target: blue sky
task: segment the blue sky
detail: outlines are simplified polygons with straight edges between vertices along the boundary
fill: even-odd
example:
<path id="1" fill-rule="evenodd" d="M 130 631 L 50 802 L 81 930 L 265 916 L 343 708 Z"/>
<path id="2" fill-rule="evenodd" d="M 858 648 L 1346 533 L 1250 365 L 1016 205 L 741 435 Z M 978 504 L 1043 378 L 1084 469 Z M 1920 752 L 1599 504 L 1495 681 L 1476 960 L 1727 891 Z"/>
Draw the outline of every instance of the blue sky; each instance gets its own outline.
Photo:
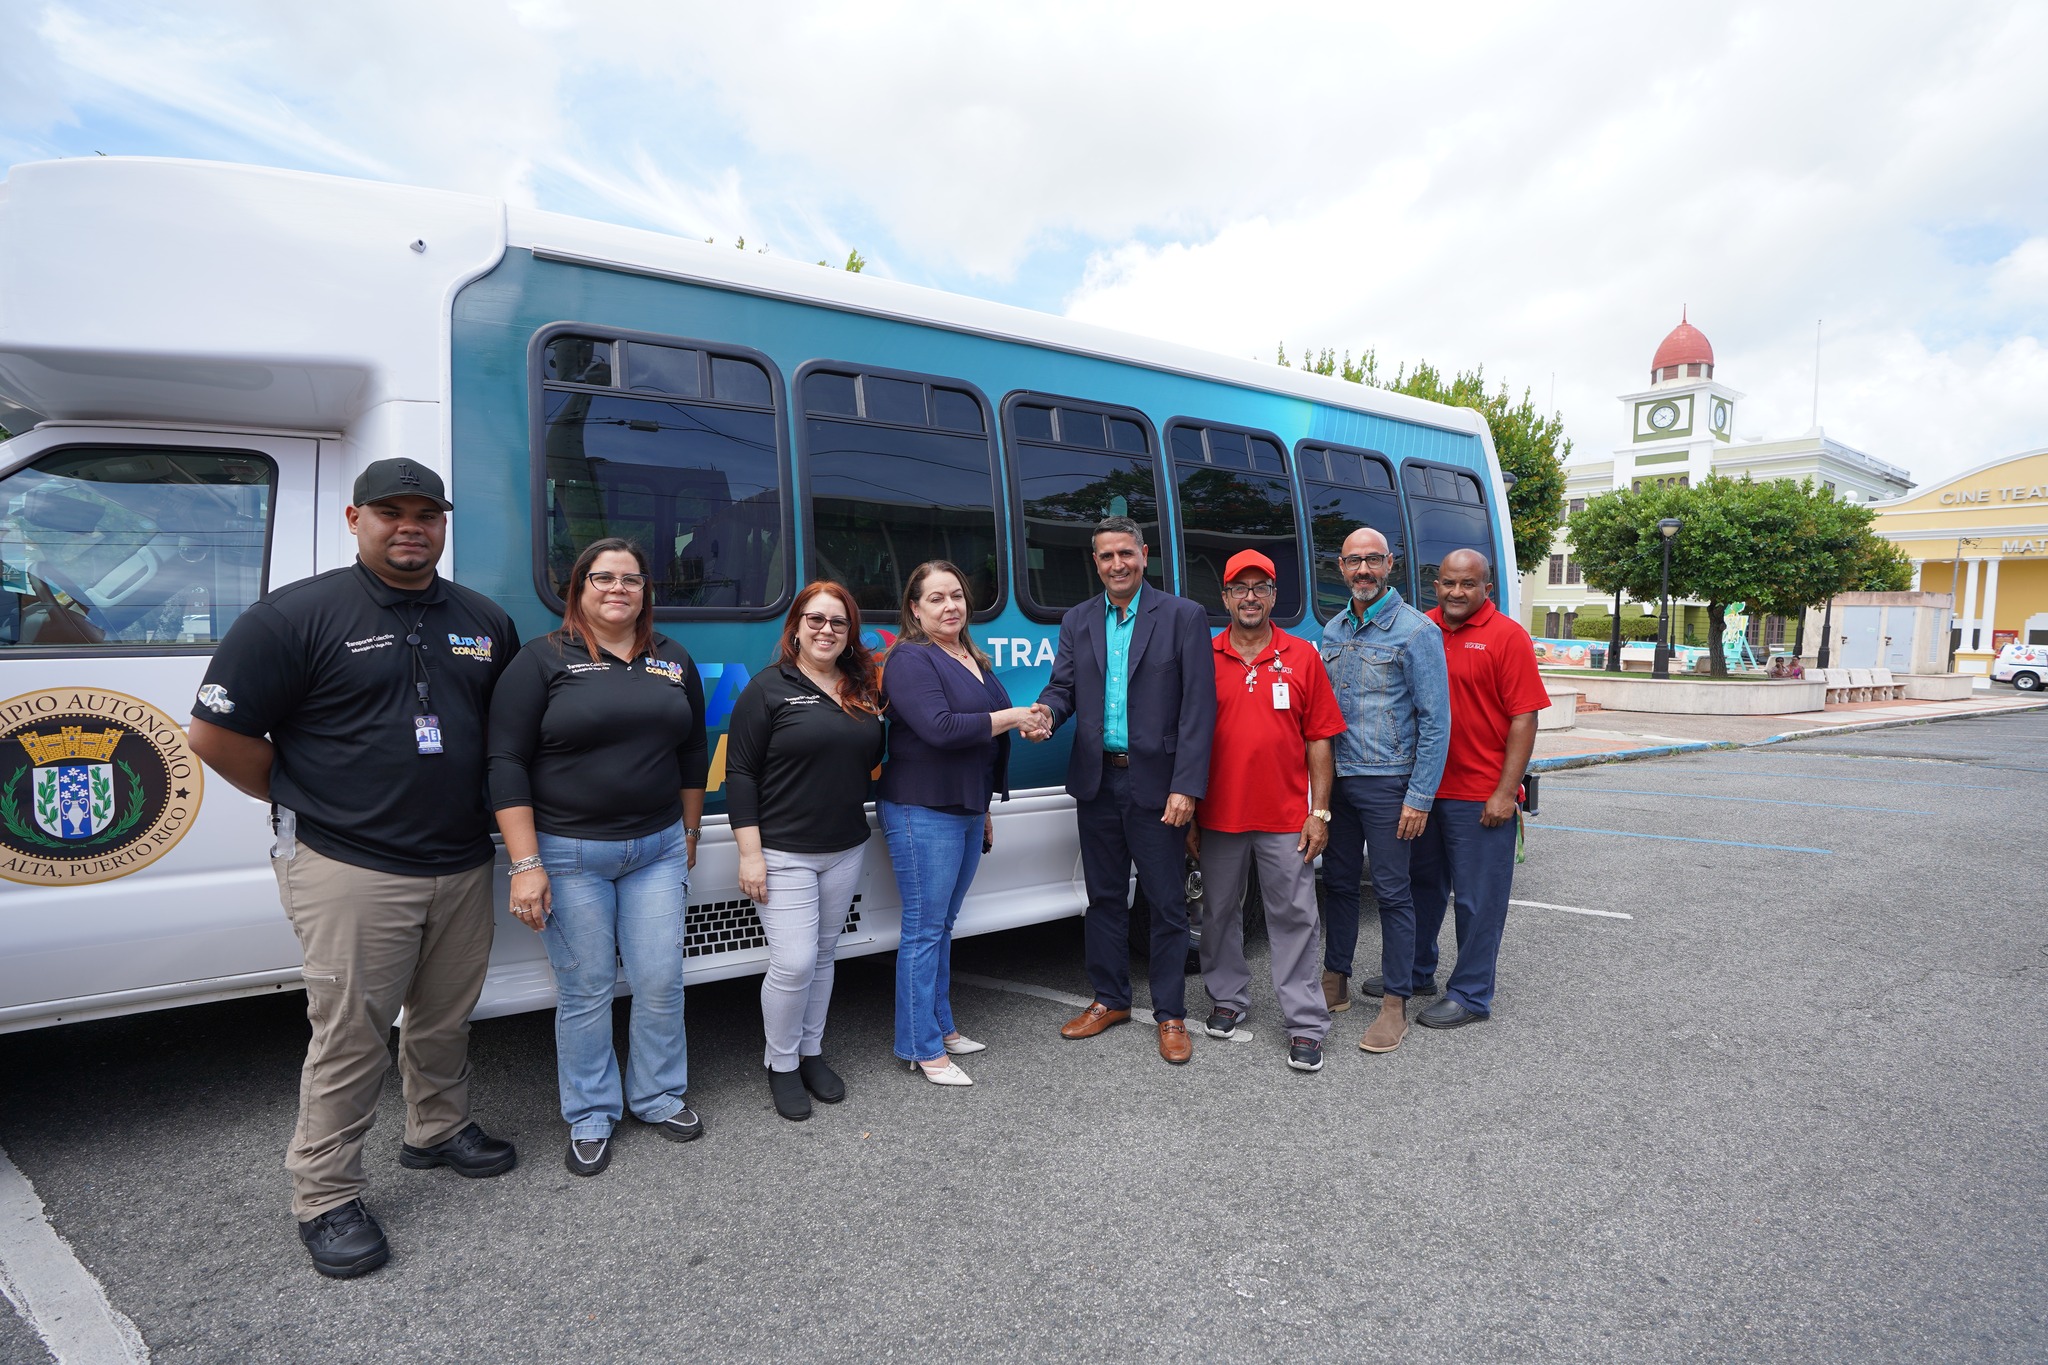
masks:
<path id="1" fill-rule="evenodd" d="M 1779 439 L 1810 425 L 1816 319 L 1822 319 L 1820 420 L 1830 434 L 1928 479 L 2048 441 L 2048 27 L 2042 4 L 1779 3 L 1650 9 L 1626 3 L 1248 6 L 1151 3 L 728 5 L 618 0 L 602 9 L 553 0 L 340 0 L 317 8 L 248 0 L 158 4 L 0 2 L 0 164 L 99 152 L 216 158 L 431 185 L 815 259 L 859 247 L 879 273 L 1251 356 L 1327 345 L 1486 371 L 1557 403 L 1580 457 L 1605 454 L 1626 435 L 1617 395 L 1645 383 L 1650 353 L 1684 307 L 1715 344 L 1721 379 L 1746 393 L 1738 433 Z"/>

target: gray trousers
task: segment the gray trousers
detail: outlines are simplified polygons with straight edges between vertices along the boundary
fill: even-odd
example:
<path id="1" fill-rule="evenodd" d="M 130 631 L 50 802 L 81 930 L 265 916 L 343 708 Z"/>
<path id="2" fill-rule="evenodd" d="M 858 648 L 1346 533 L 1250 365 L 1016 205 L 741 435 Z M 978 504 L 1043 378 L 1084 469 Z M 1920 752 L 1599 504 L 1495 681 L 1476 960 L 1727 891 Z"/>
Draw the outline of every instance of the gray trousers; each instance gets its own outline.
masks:
<path id="1" fill-rule="evenodd" d="M 1331 1022 L 1321 985 L 1318 914 L 1313 863 L 1305 863 L 1298 849 L 1299 833 L 1231 833 L 1203 829 L 1200 843 L 1203 884 L 1200 964 L 1205 986 L 1215 1004 L 1242 1013 L 1249 1009 L 1250 968 L 1245 954 L 1242 903 L 1248 867 L 1256 858 L 1271 951 L 1271 978 L 1289 1036 L 1323 1040 Z"/>
<path id="2" fill-rule="evenodd" d="M 766 1065 L 773 1071 L 796 1071 L 800 1056 L 819 1056 L 835 974 L 837 945 L 857 891 L 865 861 L 866 844 L 839 853 L 811 854 L 764 849 L 768 904 L 756 906 L 770 955 L 761 990 Z"/>

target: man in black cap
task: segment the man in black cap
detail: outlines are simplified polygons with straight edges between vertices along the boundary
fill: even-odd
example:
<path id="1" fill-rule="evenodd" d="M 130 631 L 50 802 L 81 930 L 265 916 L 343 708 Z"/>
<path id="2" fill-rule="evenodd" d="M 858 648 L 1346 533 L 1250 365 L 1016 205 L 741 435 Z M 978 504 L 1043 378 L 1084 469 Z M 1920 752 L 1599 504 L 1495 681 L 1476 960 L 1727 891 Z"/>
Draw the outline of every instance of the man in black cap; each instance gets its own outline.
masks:
<path id="1" fill-rule="evenodd" d="M 424 463 L 398 458 L 375 461 L 356 479 L 346 521 L 358 544 L 358 562 L 271 591 L 240 616 L 220 644 L 197 695 L 189 734 L 195 752 L 234 786 L 272 807 L 272 863 L 283 905 L 301 944 L 312 1037 L 302 1075 L 299 1117 L 287 1158 L 300 1234 L 320 1274 L 343 1278 L 375 1271 L 390 1255 L 382 1230 L 364 1206 L 362 1149 L 390 1063 L 388 1033 L 403 1006 L 400 1066 L 408 1111 L 400 1163 L 415 1169 L 445 1166 L 471 1178 L 499 1175 L 517 1163 L 513 1145 L 486 1135 L 469 1115 L 468 1017 L 480 995 L 492 940 L 492 846 L 484 782 L 491 689 L 519 647 L 512 621 L 495 603 L 438 575 L 450 504 L 441 477 Z"/>

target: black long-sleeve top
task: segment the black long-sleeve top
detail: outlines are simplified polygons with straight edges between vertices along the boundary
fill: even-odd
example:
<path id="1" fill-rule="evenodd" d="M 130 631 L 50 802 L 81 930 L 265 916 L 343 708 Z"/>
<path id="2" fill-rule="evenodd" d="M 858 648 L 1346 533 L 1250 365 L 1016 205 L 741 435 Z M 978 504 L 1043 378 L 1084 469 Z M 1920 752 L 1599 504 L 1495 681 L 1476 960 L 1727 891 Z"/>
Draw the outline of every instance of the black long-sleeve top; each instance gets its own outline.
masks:
<path id="1" fill-rule="evenodd" d="M 580 641 L 551 634 L 527 644 L 507 669 L 491 701 L 488 780 L 493 810 L 531 805 L 537 830 L 560 837 L 620 841 L 653 835 L 682 819 L 681 791 L 706 786 L 708 756 L 703 687 L 691 655 L 676 641 L 657 633 L 651 653 L 628 662 L 601 650 L 598 663 Z"/>
<path id="2" fill-rule="evenodd" d="M 754 675 L 735 703 L 728 727 L 725 795 L 732 828 L 758 827 L 763 847 L 797 853 L 838 853 L 864 843 L 870 835 L 864 812 L 871 772 L 883 757 L 883 726 L 878 716 L 847 712 L 793 666 L 776 666 Z"/>

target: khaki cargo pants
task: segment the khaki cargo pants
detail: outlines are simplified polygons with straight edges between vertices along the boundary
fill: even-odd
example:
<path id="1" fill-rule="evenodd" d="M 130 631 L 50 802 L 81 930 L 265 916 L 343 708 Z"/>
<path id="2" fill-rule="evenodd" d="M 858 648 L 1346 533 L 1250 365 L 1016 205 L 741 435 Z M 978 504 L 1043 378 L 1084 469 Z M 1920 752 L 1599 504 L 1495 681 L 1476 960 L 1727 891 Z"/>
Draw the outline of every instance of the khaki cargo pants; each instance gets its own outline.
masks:
<path id="1" fill-rule="evenodd" d="M 390 1065 L 389 1034 L 401 1007 L 405 1011 L 398 1059 L 407 1109 L 404 1141 L 426 1147 L 451 1137 L 469 1122 L 468 1018 L 480 997 L 492 939 L 492 864 L 442 878 L 393 875 L 338 862 L 286 837 L 272 861 L 284 908 L 302 946 L 311 1040 L 302 1073 L 298 1121 L 286 1161 L 297 1220 L 307 1221 L 362 1195 L 365 1185 L 362 1152 Z"/>

